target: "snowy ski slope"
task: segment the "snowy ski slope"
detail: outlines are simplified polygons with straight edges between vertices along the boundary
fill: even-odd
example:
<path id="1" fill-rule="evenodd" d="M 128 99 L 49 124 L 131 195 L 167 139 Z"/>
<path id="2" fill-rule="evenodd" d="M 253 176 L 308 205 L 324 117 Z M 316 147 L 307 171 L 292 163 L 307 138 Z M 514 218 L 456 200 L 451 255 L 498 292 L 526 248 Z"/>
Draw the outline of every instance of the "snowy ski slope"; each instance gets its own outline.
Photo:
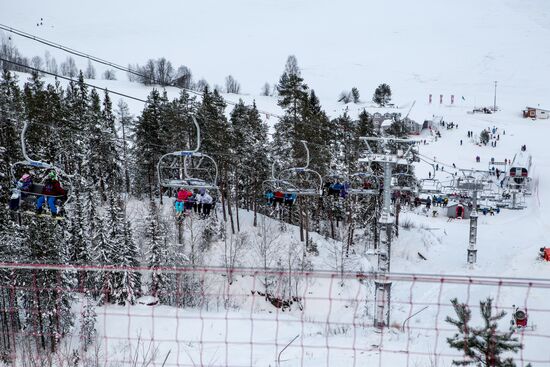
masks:
<path id="1" fill-rule="evenodd" d="M 383 81 L 391 85 L 396 103 L 406 113 L 413 100 L 417 102 L 410 115 L 419 121 L 436 115 L 459 124 L 459 129 L 442 130 L 442 138 L 436 141 L 426 132 L 418 138 L 427 140 L 428 145 L 420 145 L 420 153 L 443 163 L 461 168 L 486 169 L 491 156 L 498 160 L 511 159 L 524 143 L 533 159 L 533 195 L 527 199 L 527 209 L 520 211 L 503 210 L 498 216 L 480 216 L 478 235 L 478 260 L 474 269 L 467 268 L 468 221 L 448 221 L 441 215 L 434 219 L 406 212 L 401 219 L 416 222 L 417 228 L 402 230 L 392 249 L 392 270 L 397 272 L 550 278 L 550 264 L 536 260 L 539 247 L 550 245 L 550 121 L 523 119 L 520 110 L 527 105 L 550 106 L 550 3 L 544 0 L 463 0 L 392 0 L 388 1 L 238 0 L 227 2 L 208 0 L 197 2 L 165 1 L 162 5 L 144 1 L 122 2 L 96 1 L 76 4 L 70 1 L 34 1 L 4 1 L 0 6 L 0 22 L 124 65 L 164 56 L 176 65 L 185 64 L 192 69 L 195 79 L 204 77 L 212 84 L 222 84 L 226 75 L 231 74 L 241 83 L 244 96 L 226 95 L 229 100 L 256 100 L 259 109 L 280 114 L 274 98 L 257 96 L 264 82 L 276 83 L 288 54 L 296 54 L 305 80 L 317 93 L 330 116 L 335 117 L 348 108 L 352 115 L 371 105 L 369 101 L 375 87 Z M 482 129 L 495 126 L 504 131 L 495 148 L 477 146 L 465 136 L 470 129 L 477 135 Z M 150 89 L 127 81 L 119 71 L 119 81 L 92 81 L 97 84 L 142 98 L 146 97 Z M 525 355 L 533 359 L 550 360 L 547 339 L 525 336 Z M 440 352 L 447 350 L 442 338 L 436 351 L 433 333 L 425 332 L 415 336 L 411 348 Z M 346 106 L 335 102 L 339 92 L 357 86 L 365 103 Z M 498 81 L 497 103 L 501 110 L 495 115 L 467 114 L 475 106 L 492 106 L 494 80 Z M 508 306 L 525 300 L 525 288 L 499 293 L 501 305 Z M 11 36 L 24 55 L 43 55 L 44 46 Z M 432 301 L 438 293 L 438 284 L 418 286 L 416 302 Z M 532 318 L 540 335 L 550 335 L 550 324 L 546 313 L 533 313 Z M 446 316 L 431 308 L 414 319 L 417 324 L 432 324 Z M 548 294 L 536 292 L 529 297 L 529 308 L 548 309 Z M 474 287 L 469 295 L 471 305 L 497 291 Z M 402 348 L 408 342 L 405 336 L 390 334 L 384 340 L 389 347 Z M 116 320 L 101 320 L 115 326 L 104 333 L 128 329 L 123 310 Z M 465 287 L 449 287 L 442 298 L 466 297 Z M 190 355 L 196 360 L 203 351 L 194 345 L 177 357 L 180 362 Z M 359 336 L 364 344 L 378 343 L 381 338 L 368 330 Z M 391 316 L 399 323 L 408 315 L 408 309 L 396 305 Z M 306 360 L 306 365 L 319 365 L 330 358 L 313 353 Z M 290 349 L 287 365 L 300 365 L 300 350 Z M 294 336 L 295 329 L 284 323 L 280 343 Z M 404 365 L 402 359 L 388 354 L 381 365 Z M 147 333 L 153 329 L 144 317 L 144 322 L 134 322 L 132 327 Z M 268 365 L 272 351 L 259 352 L 258 365 Z M 379 363 L 378 353 L 362 355 L 361 363 Z M 397 286 L 394 290 L 396 299 L 406 299 L 410 290 Z M 319 269 L 328 266 L 321 257 L 328 257 L 327 243 L 315 265 Z M 416 169 L 420 177 L 426 177 L 431 167 L 420 162 Z M 349 355 L 332 354 L 331 363 L 349 361 Z M 170 322 L 156 326 L 167 334 L 174 331 Z M 375 260 L 367 256 L 359 266 L 365 271 Z M 136 115 L 142 107 L 141 102 L 127 101 Z M 338 335 L 334 343 L 348 343 L 352 335 Z M 224 358 L 207 349 L 206 354 L 219 363 Z M 272 340 L 267 328 L 258 335 L 263 340 Z M 248 360 L 241 355 L 229 358 L 236 364 Z M 60 63 L 65 56 L 55 50 L 50 50 Z M 162 308 L 157 312 L 169 314 L 179 312 Z M 209 331 L 227 327 L 213 323 Z M 434 104 L 428 105 L 428 94 L 433 94 Z M 449 105 L 450 94 L 455 95 L 455 105 Z M 316 330 L 311 329 L 307 338 L 314 339 Z M 428 260 L 418 259 L 417 252 L 424 254 Z M 138 305 L 146 316 L 151 310 Z M 444 105 L 438 103 L 440 94 L 444 94 Z M 417 363 L 422 366 L 429 365 L 425 358 Z M 170 96 L 176 96 L 177 90 L 169 89 Z M 250 225 L 244 213 L 243 226 Z M 481 156 L 481 163 L 474 162 L 477 155 Z M 44 18 L 43 27 L 35 25 Z M 76 60 L 83 68 L 86 61 Z"/>

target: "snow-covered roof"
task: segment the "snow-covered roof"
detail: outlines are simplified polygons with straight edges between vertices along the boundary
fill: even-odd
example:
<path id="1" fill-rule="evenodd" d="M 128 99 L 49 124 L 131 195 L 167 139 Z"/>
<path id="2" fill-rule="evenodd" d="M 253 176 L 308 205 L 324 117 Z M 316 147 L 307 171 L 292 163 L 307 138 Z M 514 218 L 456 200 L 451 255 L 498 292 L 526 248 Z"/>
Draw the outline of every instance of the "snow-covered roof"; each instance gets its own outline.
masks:
<path id="1" fill-rule="evenodd" d="M 391 126 L 391 125 L 393 122 L 394 121 L 390 119 L 386 119 L 383 121 L 382 122 L 380 126 L 383 127 L 387 127 Z"/>
<path id="2" fill-rule="evenodd" d="M 534 109 L 539 110 L 546 111 L 550 112 L 550 109 L 543 108 L 539 107 L 533 107 L 527 106 L 526 109 Z"/>

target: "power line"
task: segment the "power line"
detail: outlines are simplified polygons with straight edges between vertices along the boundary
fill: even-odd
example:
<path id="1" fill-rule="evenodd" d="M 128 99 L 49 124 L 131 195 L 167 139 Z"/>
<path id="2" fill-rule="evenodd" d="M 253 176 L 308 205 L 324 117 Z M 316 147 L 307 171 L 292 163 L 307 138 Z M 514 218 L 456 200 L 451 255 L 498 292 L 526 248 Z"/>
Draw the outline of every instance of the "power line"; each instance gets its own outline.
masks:
<path id="1" fill-rule="evenodd" d="M 14 28 L 6 25 L 0 24 L 0 29 L 43 44 L 63 51 L 79 57 L 85 58 L 90 60 L 142 78 L 151 80 L 156 84 L 163 86 L 159 81 L 129 68 L 101 58 L 88 54 L 54 42 Z M 194 90 L 176 85 L 172 82 L 167 85 L 184 90 L 189 93 L 194 94 L 202 98 L 202 93 Z M 271 116 L 282 118 L 279 115 L 269 112 L 258 110 L 259 114 L 264 114 L 268 118 Z M 225 101 L 227 104 L 235 106 L 239 103 L 229 101 Z"/>
<path id="2" fill-rule="evenodd" d="M 79 82 L 79 81 L 69 77 L 61 76 L 57 74 L 49 72 L 43 70 L 9 60 L 0 57 L 0 61 L 10 63 L 18 66 L 24 68 L 34 71 L 38 73 L 42 73 L 56 77 L 62 79 L 74 82 Z M 146 100 L 123 93 L 96 86 L 87 82 L 83 82 L 84 85 L 104 91 L 108 93 L 135 100 L 142 102 L 146 104 L 150 104 L 150 102 Z M 60 126 L 59 128 L 73 131 L 79 134 L 84 133 L 80 130 L 67 126 Z M 174 149 L 173 147 L 167 145 L 151 144 L 149 143 L 145 145 L 156 147 Z M 128 139 L 125 140 L 121 138 L 117 137 L 112 139 L 107 139 L 110 141 L 117 142 L 132 142 Z M 36 122 L 32 122 L 35 124 L 51 127 L 51 125 L 44 123 Z M 210 153 L 216 155 L 230 155 L 225 153 Z M 205 136 L 209 136 L 207 133 L 203 132 L 201 133 Z"/>
<path id="3" fill-rule="evenodd" d="M 13 61 L 0 57 L 0 61 L 8 63 L 24 68 L 40 73 L 56 77 L 57 78 L 66 80 L 78 83 L 79 81 L 69 77 L 58 75 L 58 74 L 46 71 Z M 149 102 L 143 99 L 136 97 L 131 96 L 127 94 L 110 90 L 104 87 L 100 87 L 83 81 L 83 84 L 89 87 L 95 88 L 113 94 L 126 98 L 136 100 L 148 104 Z"/>

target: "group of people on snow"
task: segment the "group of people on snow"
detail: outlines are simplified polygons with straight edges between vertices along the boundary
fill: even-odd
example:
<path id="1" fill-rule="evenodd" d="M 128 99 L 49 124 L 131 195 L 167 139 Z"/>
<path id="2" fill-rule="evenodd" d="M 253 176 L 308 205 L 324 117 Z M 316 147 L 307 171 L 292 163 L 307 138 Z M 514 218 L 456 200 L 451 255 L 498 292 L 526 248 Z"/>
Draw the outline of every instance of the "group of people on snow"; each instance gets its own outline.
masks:
<path id="1" fill-rule="evenodd" d="M 177 192 L 175 204 L 176 216 L 180 216 L 184 214 L 189 214 L 193 211 L 203 217 L 209 217 L 214 201 L 211 195 L 207 192 L 205 188 L 195 189 L 193 191 L 183 188 L 179 188 Z"/>
<path id="2" fill-rule="evenodd" d="M 46 202 L 53 218 L 60 214 L 57 207 L 56 201 L 60 199 L 65 201 L 67 192 L 61 185 L 59 181 L 55 170 L 50 170 L 47 173 L 45 178 L 42 183 L 42 188 L 40 194 L 33 192 L 33 186 L 35 185 L 31 173 L 24 173 L 16 183 L 9 204 L 10 210 L 18 210 L 22 202 L 30 195 L 37 196 L 35 203 L 35 210 L 38 215 L 43 214 L 43 207 Z"/>

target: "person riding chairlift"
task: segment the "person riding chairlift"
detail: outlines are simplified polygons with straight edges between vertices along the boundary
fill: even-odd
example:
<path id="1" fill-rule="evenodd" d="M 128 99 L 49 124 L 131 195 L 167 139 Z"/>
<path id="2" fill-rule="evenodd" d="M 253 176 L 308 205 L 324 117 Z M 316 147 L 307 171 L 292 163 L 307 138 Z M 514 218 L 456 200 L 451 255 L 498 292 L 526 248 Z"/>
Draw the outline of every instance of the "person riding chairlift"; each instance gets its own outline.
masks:
<path id="1" fill-rule="evenodd" d="M 197 202 L 198 200 L 201 210 L 199 210 L 200 213 L 202 209 L 202 215 L 203 217 L 207 217 L 211 214 L 210 213 L 212 207 L 213 199 L 204 188 L 200 188 L 200 195 L 198 195 Z"/>
<path id="2" fill-rule="evenodd" d="M 292 207 L 295 202 L 297 195 L 294 193 L 285 193 L 284 196 L 284 203 L 288 208 Z"/>
<path id="3" fill-rule="evenodd" d="M 279 206 L 283 206 L 282 205 L 284 201 L 284 193 L 280 190 L 282 189 L 276 189 L 276 190 L 274 193 L 274 205 L 275 207 Z"/>
<path id="4" fill-rule="evenodd" d="M 30 174 L 26 173 L 17 181 L 15 191 L 10 199 L 9 206 L 11 210 L 19 210 L 20 202 L 24 200 L 28 195 L 26 192 L 30 191 L 33 184 L 32 178 Z"/>
<path id="5" fill-rule="evenodd" d="M 187 199 L 188 193 L 185 189 L 179 188 L 177 192 L 177 196 L 175 204 L 176 215 L 180 215 L 182 214 L 184 210 L 185 202 Z"/>
<path id="6" fill-rule="evenodd" d="M 341 183 L 337 181 L 338 182 L 336 182 L 330 186 L 329 191 L 333 196 L 334 198 L 338 198 L 343 187 Z"/>
<path id="7" fill-rule="evenodd" d="M 62 188 L 59 182 L 55 171 L 50 171 L 44 183 L 41 196 L 39 196 L 36 202 L 36 210 L 37 214 L 42 214 L 43 209 L 42 208 L 46 200 L 52 216 L 57 216 L 58 212 L 56 205 L 55 206 L 57 197 L 66 195 L 66 191 Z"/>
<path id="8" fill-rule="evenodd" d="M 270 189 L 268 189 L 265 194 L 264 196 L 265 196 L 266 201 L 269 206 L 273 205 L 274 198 L 274 194 L 272 190 Z"/>

